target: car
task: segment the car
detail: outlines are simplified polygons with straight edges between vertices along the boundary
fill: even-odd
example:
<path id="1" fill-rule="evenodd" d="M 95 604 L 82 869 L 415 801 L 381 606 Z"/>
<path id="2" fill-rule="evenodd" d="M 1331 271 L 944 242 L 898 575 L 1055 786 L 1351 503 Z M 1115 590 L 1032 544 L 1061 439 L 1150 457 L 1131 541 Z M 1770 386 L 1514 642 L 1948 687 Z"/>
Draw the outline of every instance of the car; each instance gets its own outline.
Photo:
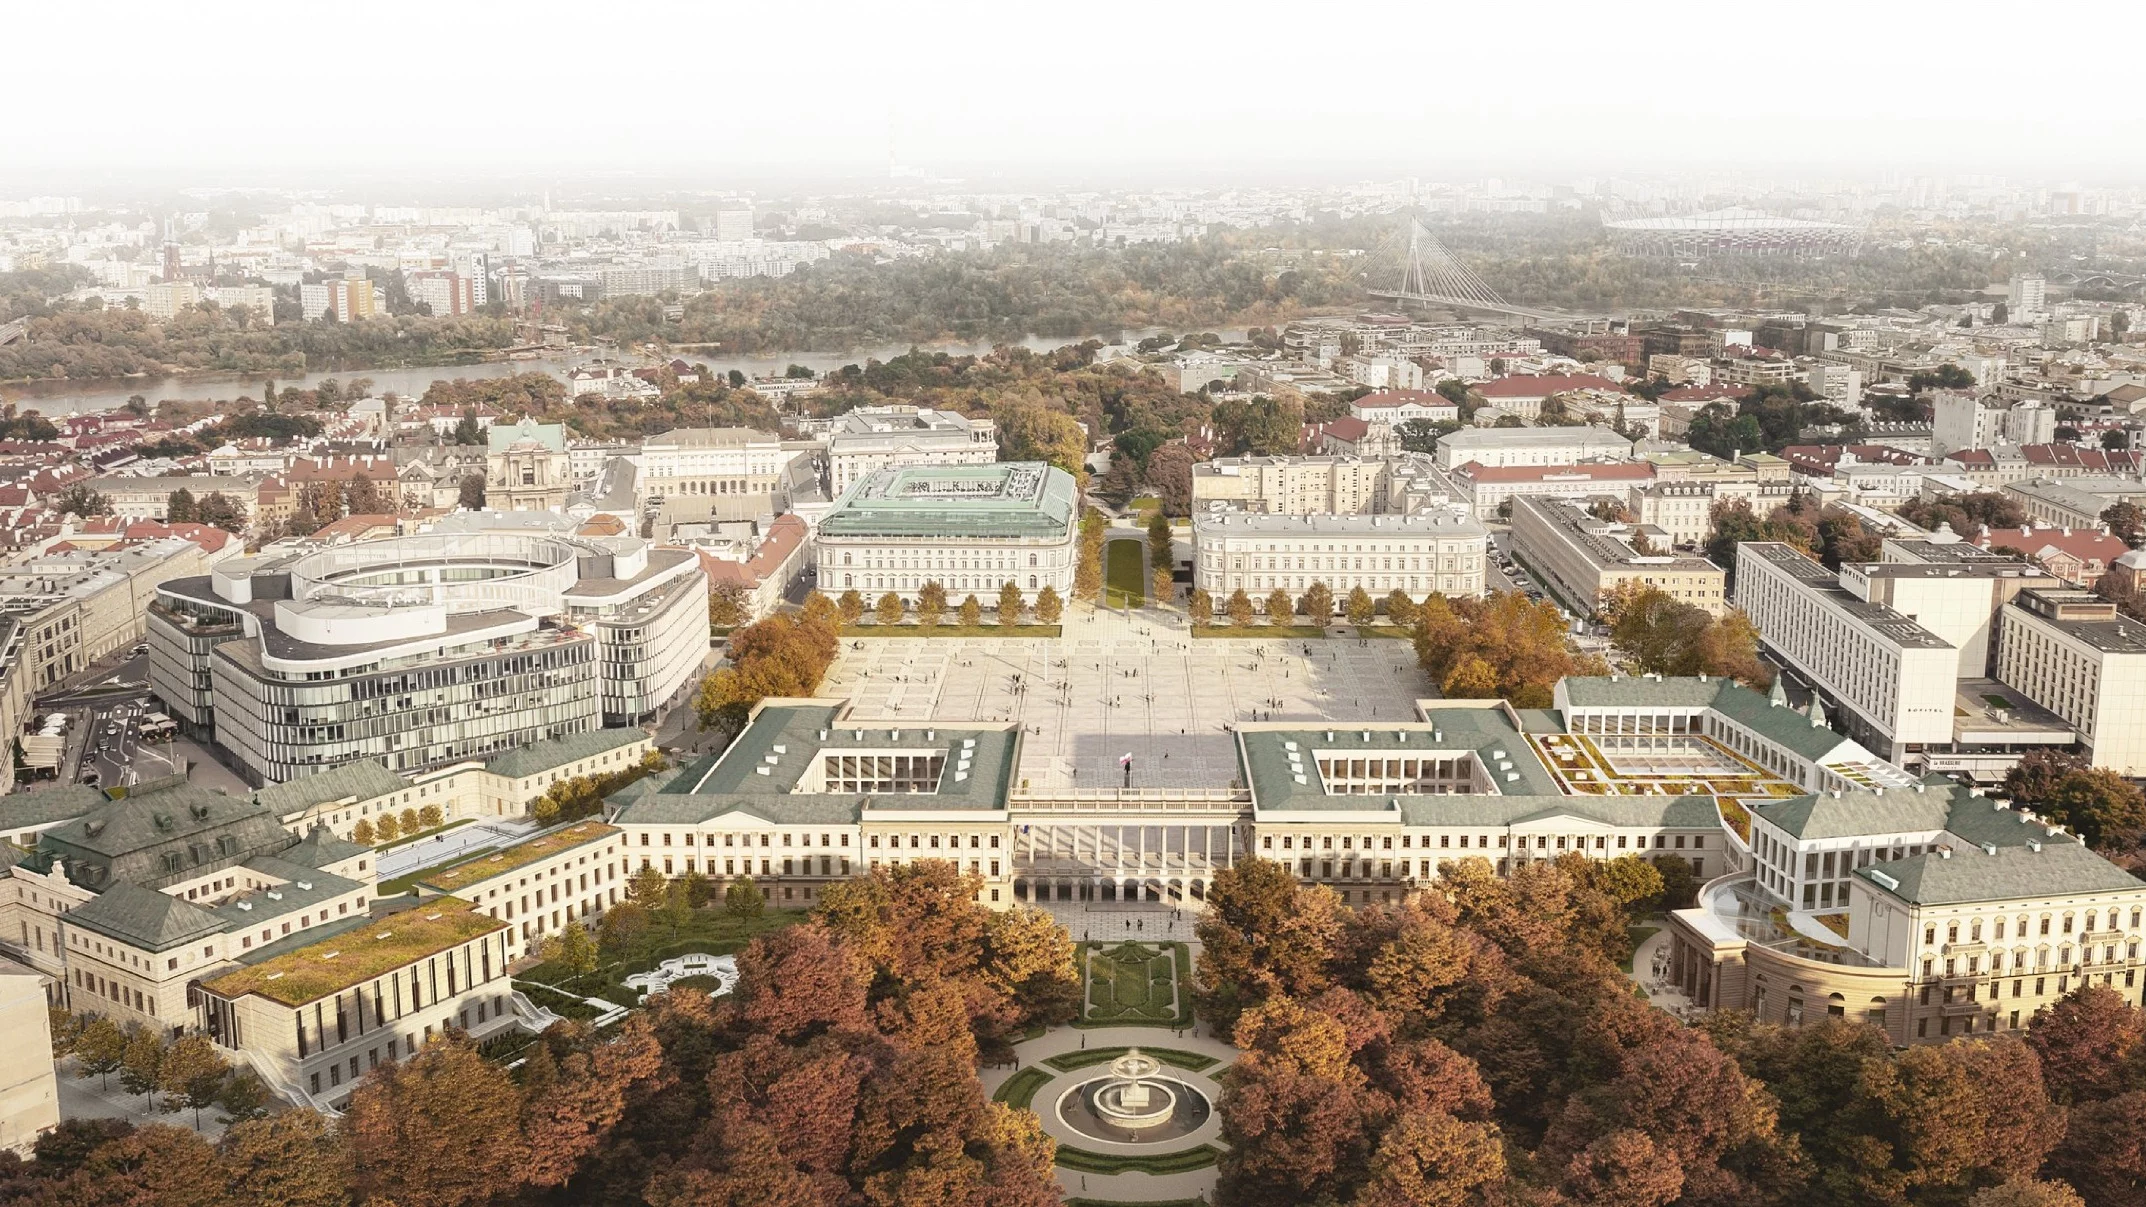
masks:
<path id="1" fill-rule="evenodd" d="M 105 731 L 106 736 L 118 733 L 121 727 L 116 721 L 107 725 Z"/>

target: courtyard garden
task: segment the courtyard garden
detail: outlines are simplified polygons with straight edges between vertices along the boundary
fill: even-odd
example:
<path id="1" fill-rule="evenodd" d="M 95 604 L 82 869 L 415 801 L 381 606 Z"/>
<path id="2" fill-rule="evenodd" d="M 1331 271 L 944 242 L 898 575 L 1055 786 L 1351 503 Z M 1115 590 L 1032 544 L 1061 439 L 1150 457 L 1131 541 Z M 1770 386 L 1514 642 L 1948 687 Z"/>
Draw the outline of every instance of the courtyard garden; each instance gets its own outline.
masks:
<path id="1" fill-rule="evenodd" d="M 629 1008 L 640 1004 L 642 992 L 624 983 L 628 977 L 656 969 L 664 960 L 693 954 L 722 955 L 740 952 L 753 938 L 805 920 L 805 911 L 772 909 L 745 917 L 713 904 L 681 910 L 666 906 L 647 911 L 634 906 L 623 922 L 613 922 L 628 905 L 615 907 L 600 930 L 601 938 L 584 954 L 570 954 L 546 948 L 543 961 L 515 973 L 513 985 L 533 1002 L 565 1017 L 585 1021 L 604 1012 L 588 1000 L 598 999 Z"/>
<path id="2" fill-rule="evenodd" d="M 1076 952 L 1085 981 L 1081 1026 L 1132 1025 L 1188 1027 L 1193 1023 L 1189 994 L 1191 975 L 1189 950 L 1181 943 L 1148 944 L 1130 941 L 1109 945 L 1094 943 L 1079 944 Z"/>

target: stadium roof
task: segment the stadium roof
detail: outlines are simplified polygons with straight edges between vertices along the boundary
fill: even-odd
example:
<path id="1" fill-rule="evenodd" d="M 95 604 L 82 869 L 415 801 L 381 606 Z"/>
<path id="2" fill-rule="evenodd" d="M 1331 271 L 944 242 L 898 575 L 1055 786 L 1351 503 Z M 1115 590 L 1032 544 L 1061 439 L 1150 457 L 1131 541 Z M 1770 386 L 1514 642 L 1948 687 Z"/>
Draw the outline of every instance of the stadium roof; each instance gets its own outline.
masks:
<path id="1" fill-rule="evenodd" d="M 1604 222 L 1612 230 L 1640 232 L 1674 232 L 1778 231 L 1845 232 L 1855 229 L 1844 224 L 1771 215 L 1761 211 L 1738 207 L 1687 215 L 1636 218 Z"/>

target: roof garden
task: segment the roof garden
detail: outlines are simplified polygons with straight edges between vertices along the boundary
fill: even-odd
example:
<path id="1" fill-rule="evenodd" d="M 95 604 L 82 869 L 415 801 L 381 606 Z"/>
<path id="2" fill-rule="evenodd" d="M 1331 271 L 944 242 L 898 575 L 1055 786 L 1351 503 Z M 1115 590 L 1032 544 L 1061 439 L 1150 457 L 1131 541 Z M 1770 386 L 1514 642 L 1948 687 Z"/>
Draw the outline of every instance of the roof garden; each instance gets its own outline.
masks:
<path id="1" fill-rule="evenodd" d="M 488 934 L 508 928 L 508 923 L 477 913 L 470 903 L 455 898 L 439 898 L 413 909 L 369 921 L 295 947 L 263 949 L 254 963 L 204 981 L 203 988 L 226 999 L 255 994 L 287 1006 L 298 1006 L 346 990 Z"/>
<path id="2" fill-rule="evenodd" d="M 488 854 L 484 854 L 420 878 L 417 883 L 449 894 L 577 847 L 596 842 L 620 832 L 617 827 L 590 820 L 585 820 L 549 831 L 527 840 Z"/>

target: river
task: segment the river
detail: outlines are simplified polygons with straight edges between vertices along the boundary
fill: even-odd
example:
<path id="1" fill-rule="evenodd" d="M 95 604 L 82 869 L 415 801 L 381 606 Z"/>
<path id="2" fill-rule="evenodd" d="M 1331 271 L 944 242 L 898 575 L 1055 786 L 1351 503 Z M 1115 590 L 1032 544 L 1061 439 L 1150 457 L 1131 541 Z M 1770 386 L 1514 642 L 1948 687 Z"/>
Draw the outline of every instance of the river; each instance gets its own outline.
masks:
<path id="1" fill-rule="evenodd" d="M 503 360 L 433 367 L 394 367 L 316 372 L 293 378 L 265 373 L 201 372 L 157 378 L 105 378 L 0 384 L 0 399 L 14 404 L 21 411 L 35 410 L 49 417 L 118 409 L 137 394 L 153 405 L 164 400 L 219 401 L 243 395 L 258 397 L 263 380 L 273 377 L 279 388 L 309 388 L 326 378 L 345 383 L 357 378 L 371 379 L 373 394 L 391 393 L 420 397 L 434 380 L 475 379 L 533 372 L 562 374 L 598 355 L 594 350 L 523 360 Z M 736 368 L 750 376 L 778 375 L 795 363 L 821 373 L 872 359 L 886 361 L 910 351 L 909 344 L 891 344 L 844 353 L 803 353 L 718 357 L 695 351 L 678 352 L 678 358 L 709 366 L 720 374 Z M 992 341 L 920 344 L 927 351 L 981 356 L 993 350 Z M 1019 343 L 1037 352 L 1052 351 L 1079 339 L 1029 337 Z M 1135 341 L 1156 333 L 1152 330 L 1124 332 L 1124 338 Z M 1242 339 L 1243 330 L 1221 332 L 1225 339 Z"/>

